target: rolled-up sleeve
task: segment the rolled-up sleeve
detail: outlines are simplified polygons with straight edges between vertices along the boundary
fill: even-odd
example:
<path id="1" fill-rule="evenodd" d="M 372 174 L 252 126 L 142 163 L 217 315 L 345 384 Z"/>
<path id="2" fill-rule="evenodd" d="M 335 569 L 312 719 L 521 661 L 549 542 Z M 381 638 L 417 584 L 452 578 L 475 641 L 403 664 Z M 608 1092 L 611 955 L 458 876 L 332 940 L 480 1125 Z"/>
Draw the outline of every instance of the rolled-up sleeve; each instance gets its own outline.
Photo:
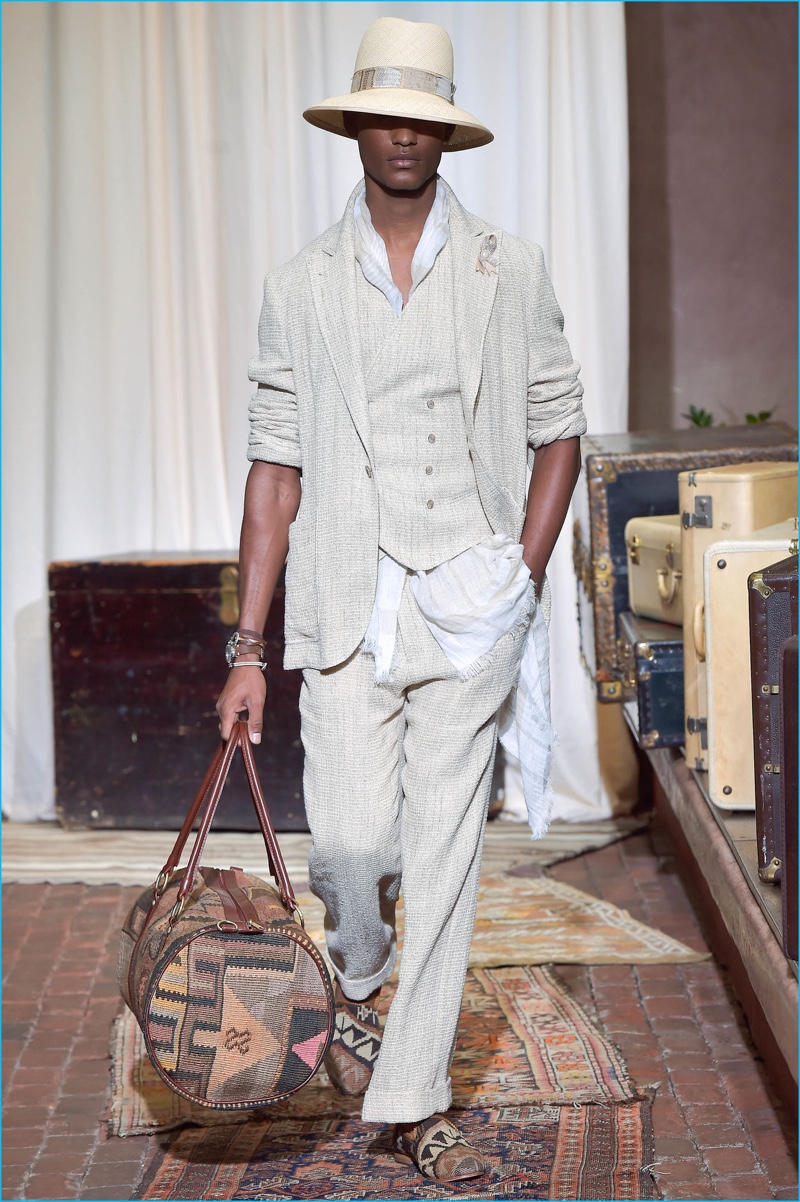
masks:
<path id="1" fill-rule="evenodd" d="M 249 362 L 249 379 L 258 384 L 257 391 L 252 395 L 249 410 L 250 431 L 247 456 L 249 460 L 260 460 L 302 469 L 296 398 L 292 366 L 280 302 L 276 296 L 273 279 L 269 274 L 265 280 L 263 301 L 259 323 L 259 354 Z"/>
<path id="2" fill-rule="evenodd" d="M 583 388 L 579 378 L 580 365 L 573 358 L 563 332 L 564 320 L 544 264 L 543 252 L 538 245 L 527 243 L 526 248 L 530 257 L 531 304 L 529 322 L 528 442 L 532 450 L 556 440 L 580 435 L 586 432 L 587 424 L 582 404 Z"/>

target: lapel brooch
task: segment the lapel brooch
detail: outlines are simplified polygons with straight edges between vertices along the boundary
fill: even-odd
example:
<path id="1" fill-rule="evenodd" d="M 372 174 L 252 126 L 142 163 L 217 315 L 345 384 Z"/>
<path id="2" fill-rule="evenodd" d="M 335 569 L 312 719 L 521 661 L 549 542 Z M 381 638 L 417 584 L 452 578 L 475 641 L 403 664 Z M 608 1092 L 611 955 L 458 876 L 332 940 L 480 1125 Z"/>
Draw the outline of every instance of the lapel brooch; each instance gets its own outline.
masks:
<path id="1" fill-rule="evenodd" d="M 498 245 L 497 238 L 494 234 L 488 234 L 483 240 L 476 263 L 476 271 L 486 274 L 496 274 L 498 260 L 496 255 Z"/>

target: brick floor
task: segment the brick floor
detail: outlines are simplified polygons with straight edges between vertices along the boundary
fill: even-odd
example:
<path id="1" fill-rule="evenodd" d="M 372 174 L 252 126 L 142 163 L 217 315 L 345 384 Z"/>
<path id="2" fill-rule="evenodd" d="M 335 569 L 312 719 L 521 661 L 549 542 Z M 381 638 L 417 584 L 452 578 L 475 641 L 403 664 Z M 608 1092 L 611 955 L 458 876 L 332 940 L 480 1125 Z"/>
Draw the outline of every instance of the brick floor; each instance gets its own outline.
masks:
<path id="1" fill-rule="evenodd" d="M 797 1143 L 790 1119 L 769 1083 L 724 969 L 711 960 L 697 964 L 576 968 L 556 970 L 585 1007 L 594 1008 L 598 1020 L 619 1047 L 637 1085 L 654 1087 L 655 1177 L 665 1199 L 761 1199 L 797 1197 Z M 676 868 L 669 844 L 657 828 L 550 869 L 555 878 L 629 909 L 632 916 L 661 930 L 697 950 L 708 950 L 699 922 Z M 608 882 L 616 882 L 611 896 Z"/>
<path id="2" fill-rule="evenodd" d="M 111 1023 L 119 1005 L 115 974 L 117 936 L 121 923 L 139 889 L 69 885 L 48 886 L 15 884 L 3 886 L 3 1197 L 25 1199 L 72 1199 L 92 1196 L 107 1199 L 129 1199 L 151 1142 L 147 1137 L 107 1140 L 103 1120 L 108 1101 L 109 1075 L 108 1047 Z"/>
<path id="3" fill-rule="evenodd" d="M 108 1037 L 118 1003 L 115 974 L 116 935 L 137 888 L 13 885 L 4 886 L 3 1197 L 22 1199 L 129 1199 L 156 1137 L 106 1138 L 103 1121 L 108 1099 Z M 767 1081 L 724 970 L 713 961 L 687 965 L 558 967 L 557 974 L 618 1045 L 637 1084 L 654 1090 L 655 1176 L 665 1199 L 797 1199 L 796 1142 L 785 1112 Z M 609 901 L 698 950 L 708 950 L 665 837 L 648 832 L 553 867 L 554 877 Z"/>

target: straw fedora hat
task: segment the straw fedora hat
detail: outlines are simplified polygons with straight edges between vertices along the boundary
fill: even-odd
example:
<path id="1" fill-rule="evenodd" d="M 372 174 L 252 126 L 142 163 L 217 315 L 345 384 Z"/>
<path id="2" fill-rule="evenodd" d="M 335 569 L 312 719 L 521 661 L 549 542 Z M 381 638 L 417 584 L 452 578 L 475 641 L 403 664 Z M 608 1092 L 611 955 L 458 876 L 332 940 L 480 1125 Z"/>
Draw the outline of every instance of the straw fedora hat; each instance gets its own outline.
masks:
<path id="1" fill-rule="evenodd" d="M 444 151 L 456 151 L 485 145 L 493 140 L 493 134 L 472 115 L 453 104 L 453 54 L 451 41 L 445 29 L 438 25 L 388 17 L 378 19 L 369 26 L 362 39 L 357 56 L 350 94 L 331 98 L 304 111 L 304 118 L 317 127 L 350 138 L 344 124 L 344 112 L 397 116 L 444 123 L 456 126 L 445 146 Z"/>

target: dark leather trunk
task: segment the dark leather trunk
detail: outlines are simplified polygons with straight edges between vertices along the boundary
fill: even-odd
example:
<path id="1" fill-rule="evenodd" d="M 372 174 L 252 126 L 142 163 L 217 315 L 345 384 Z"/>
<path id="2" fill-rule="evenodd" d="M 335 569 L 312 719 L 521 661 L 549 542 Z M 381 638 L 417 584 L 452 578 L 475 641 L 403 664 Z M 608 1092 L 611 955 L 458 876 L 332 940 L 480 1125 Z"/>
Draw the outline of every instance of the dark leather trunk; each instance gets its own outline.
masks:
<path id="1" fill-rule="evenodd" d="M 782 771 L 779 677 L 782 646 L 789 637 L 797 632 L 798 584 L 797 558 L 795 554 L 748 577 L 753 725 L 757 846 L 759 876 L 763 881 L 778 883 L 782 877 L 783 837 L 781 813 L 781 779 Z"/>
<path id="2" fill-rule="evenodd" d="M 578 581 L 578 606 L 582 657 L 595 684 L 600 702 L 623 701 L 623 674 L 618 653 L 619 615 L 628 609 L 627 560 L 624 533 L 626 522 L 633 517 L 679 513 L 678 472 L 757 460 L 797 460 L 797 434 L 783 422 L 757 425 L 584 436 L 581 441 L 583 465 L 574 500 L 573 559 Z"/>
<path id="3" fill-rule="evenodd" d="M 219 737 L 215 701 L 227 677 L 223 649 L 239 618 L 236 603 L 237 562 L 235 554 L 201 555 L 162 554 L 122 556 L 93 561 L 51 564 L 49 575 L 55 739 L 56 808 L 61 823 L 68 827 L 179 829 Z M 298 706 L 301 672 L 283 670 L 284 590 L 279 582 L 265 633 L 268 642 L 267 697 L 263 743 L 254 749 L 273 820 L 277 830 L 307 830 L 302 797 L 302 752 Z M 216 825 L 231 830 L 255 830 L 255 814 L 241 763 L 235 761 Z"/>
<path id="4" fill-rule="evenodd" d="M 783 644 L 780 659 L 780 724 L 782 733 L 781 802 L 784 842 L 784 858 L 782 888 L 782 914 L 783 944 L 786 955 L 794 960 L 798 960 L 798 640 L 796 634 Z"/>
<path id="5" fill-rule="evenodd" d="M 683 640 L 680 627 L 641 618 L 629 612 L 619 614 L 619 656 L 623 671 L 624 706 L 626 719 L 641 748 L 646 749 L 679 745 L 683 744 L 684 718 Z"/>

